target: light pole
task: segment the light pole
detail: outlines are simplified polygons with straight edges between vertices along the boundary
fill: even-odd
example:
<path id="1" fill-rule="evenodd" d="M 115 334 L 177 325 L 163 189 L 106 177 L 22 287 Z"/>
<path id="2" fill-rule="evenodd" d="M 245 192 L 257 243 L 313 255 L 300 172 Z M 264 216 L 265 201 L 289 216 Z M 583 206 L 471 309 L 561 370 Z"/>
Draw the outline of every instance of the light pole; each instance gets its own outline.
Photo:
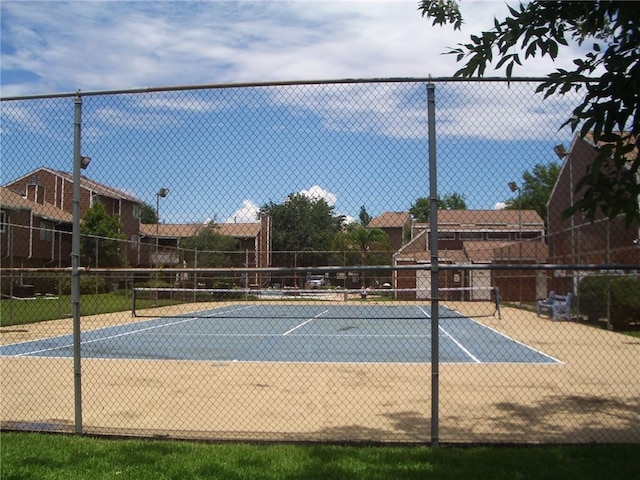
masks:
<path id="1" fill-rule="evenodd" d="M 518 201 L 519 221 L 519 231 L 520 241 L 522 238 L 522 213 L 521 194 L 521 190 L 517 183 L 513 182 L 509 182 L 508 186 L 509 186 L 510 190 L 515 193 L 517 190 L 518 194 Z"/>
<path id="2" fill-rule="evenodd" d="M 565 148 L 563 144 L 559 144 L 553 147 L 554 152 L 559 159 L 567 164 L 569 175 L 569 184 L 570 206 L 574 206 L 574 189 L 573 162 L 571 161 L 570 154 Z M 568 263 L 571 264 L 575 264 L 579 253 L 576 249 L 576 232 L 575 217 L 572 213 L 570 217 L 570 229 L 571 251 L 571 257 Z M 577 293 L 578 287 L 580 280 L 580 271 L 572 270 L 572 291 L 575 296 Z"/>
<path id="3" fill-rule="evenodd" d="M 159 233 L 160 215 L 159 208 L 160 202 L 160 198 L 165 198 L 169 192 L 169 188 L 162 187 L 156 194 L 156 232 L 155 259 L 156 269 L 159 265 Z"/>
<path id="4" fill-rule="evenodd" d="M 519 249 L 519 263 L 523 263 L 522 256 L 523 258 L 522 249 L 522 212 L 521 193 L 521 189 L 516 182 L 509 182 L 508 186 L 512 192 L 518 192 L 518 232 L 519 237 L 518 241 Z M 520 271 L 518 276 L 519 290 L 519 304 L 522 305 L 522 271 Z"/>

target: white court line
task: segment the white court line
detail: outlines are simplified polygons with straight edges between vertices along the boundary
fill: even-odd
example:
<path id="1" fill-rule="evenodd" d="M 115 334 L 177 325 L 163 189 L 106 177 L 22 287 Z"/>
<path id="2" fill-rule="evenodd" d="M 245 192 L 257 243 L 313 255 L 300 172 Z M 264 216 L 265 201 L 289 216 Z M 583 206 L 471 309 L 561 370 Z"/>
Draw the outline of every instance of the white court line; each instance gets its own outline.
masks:
<path id="1" fill-rule="evenodd" d="M 286 336 L 305 325 L 325 314 L 330 310 L 326 310 L 300 324 L 289 330 L 283 333 L 282 336 Z"/>
<path id="2" fill-rule="evenodd" d="M 445 336 L 450 338 L 464 353 L 476 363 L 484 363 L 476 357 L 457 340 L 443 328 L 439 324 L 438 329 L 443 332 Z M 419 307 L 419 308 L 428 318 L 429 316 L 426 311 Z"/>
<path id="3" fill-rule="evenodd" d="M 515 339 L 487 325 L 472 318 L 465 317 L 481 326 L 490 330 L 499 335 L 524 347 L 535 352 L 556 362 L 562 364 L 562 361 L 543 352 L 529 345 Z M 457 311 L 453 310 L 454 312 L 464 316 L 464 315 Z"/>
<path id="4" fill-rule="evenodd" d="M 424 335 L 408 334 L 410 335 L 398 334 L 343 334 L 327 333 L 329 334 L 317 333 L 314 334 L 308 333 L 306 334 L 299 334 L 295 337 L 309 337 L 332 338 L 380 338 L 384 339 L 389 338 L 411 339 L 416 338 L 431 338 L 430 334 Z M 287 333 L 202 333 L 198 334 L 166 333 L 155 333 L 154 336 L 175 337 L 231 337 L 281 337 Z M 309 323 L 312 319 L 304 323 Z"/>
<path id="5" fill-rule="evenodd" d="M 444 329 L 440 326 L 438 328 L 448 337 L 467 355 L 476 363 L 484 363 L 481 361 L 476 357 L 458 341 Z"/>
<path id="6" fill-rule="evenodd" d="M 129 331 L 114 335 L 99 338 L 91 340 L 81 341 L 81 344 L 84 345 L 115 338 L 122 337 L 129 335 L 152 330 L 178 324 L 185 323 L 202 319 L 202 317 L 192 317 L 190 318 L 184 319 L 177 321 L 148 327 Z M 53 347 L 16 354 L 17 357 L 22 356 L 36 355 L 41 353 L 72 347 L 73 343 Z M 231 312 L 240 311 L 252 307 L 252 305 L 232 310 L 226 310 L 220 314 Z M 105 327 L 103 330 L 114 328 L 117 327 Z M 53 338 L 61 338 L 67 335 L 65 335 Z"/>

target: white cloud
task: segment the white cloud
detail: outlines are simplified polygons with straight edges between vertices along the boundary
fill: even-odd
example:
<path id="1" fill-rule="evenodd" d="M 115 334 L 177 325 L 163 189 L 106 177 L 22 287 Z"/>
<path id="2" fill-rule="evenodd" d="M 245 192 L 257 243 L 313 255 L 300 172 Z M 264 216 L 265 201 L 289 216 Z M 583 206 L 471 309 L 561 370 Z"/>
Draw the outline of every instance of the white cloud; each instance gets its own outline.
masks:
<path id="1" fill-rule="evenodd" d="M 330 207 L 334 206 L 337 200 L 337 196 L 334 194 L 325 190 L 317 185 L 315 185 L 307 190 L 301 190 L 299 193 L 313 200 L 325 200 Z"/>
<path id="2" fill-rule="evenodd" d="M 259 205 L 248 199 L 242 201 L 242 206 L 230 215 L 223 223 L 256 223 L 260 220 L 257 220 L 260 209 Z M 326 201 L 329 206 L 334 206 L 337 200 L 337 196 L 334 194 L 325 190 L 317 185 L 315 185 L 307 190 L 301 190 L 299 193 L 313 200 L 317 200 L 322 199 Z M 345 215 L 345 223 L 352 223 L 356 221 L 355 217 L 349 215 Z"/>
<path id="3" fill-rule="evenodd" d="M 496 210 L 502 210 L 506 208 L 506 204 L 503 202 L 497 202 L 496 204 L 495 202 L 493 209 Z"/>
<path id="4" fill-rule="evenodd" d="M 506 4 L 496 1 L 471 1 L 460 4 L 465 21 L 461 31 L 435 26 L 421 16 L 414 1 L 351 1 L 331 2 L 313 1 L 282 1 L 254 2 L 211 1 L 155 2 L 126 1 L 58 2 L 2 2 L 2 45 L 3 95 L 114 89 L 169 85 L 183 85 L 281 80 L 348 78 L 450 76 L 459 68 L 454 55 L 441 55 L 449 48 L 468 41 L 469 35 L 491 27 L 494 15 L 500 18 L 507 12 Z M 566 67 L 576 53 L 566 48 L 554 64 L 539 57 L 514 72 L 518 75 L 542 75 L 557 67 Z M 69 18 L 73 18 L 73 28 L 69 28 Z"/>
<path id="5" fill-rule="evenodd" d="M 246 199 L 242 201 L 242 206 L 226 219 L 224 223 L 254 223 L 258 222 L 257 216 L 259 212 L 260 208 L 257 204 L 250 200 Z"/>

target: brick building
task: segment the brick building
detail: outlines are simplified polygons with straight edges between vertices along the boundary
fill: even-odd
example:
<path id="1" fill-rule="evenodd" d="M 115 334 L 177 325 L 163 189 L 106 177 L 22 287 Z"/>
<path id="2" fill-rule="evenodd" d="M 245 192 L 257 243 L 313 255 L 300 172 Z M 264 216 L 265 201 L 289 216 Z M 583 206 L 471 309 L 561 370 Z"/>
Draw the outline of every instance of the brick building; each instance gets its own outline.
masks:
<path id="1" fill-rule="evenodd" d="M 411 237 L 412 218 L 409 212 L 385 212 L 380 215 L 373 218 L 367 227 L 374 228 L 378 228 L 386 232 L 392 247 L 396 250 L 400 249 Z"/>
<path id="2" fill-rule="evenodd" d="M 637 223 L 627 226 L 622 216 L 610 220 L 598 211 L 594 223 L 579 213 L 563 220 L 562 215 L 563 211 L 573 204 L 576 196 L 575 189 L 578 182 L 587 172 L 587 168 L 595 159 L 597 155 L 591 135 L 582 139 L 576 136 L 568 152 L 559 151 L 563 156 L 563 164 L 547 205 L 548 219 L 549 262 L 557 264 L 640 264 L 640 228 Z M 576 293 L 581 272 L 559 270 L 555 272 L 550 288 L 559 291 Z M 638 152 L 632 152 L 630 160 L 636 158 Z"/>
<path id="3" fill-rule="evenodd" d="M 0 187 L 0 251 L 2 267 L 26 268 L 47 267 L 64 267 L 70 265 L 72 221 L 72 214 L 47 203 L 39 203 L 28 199 L 6 188 Z"/>
<path id="4" fill-rule="evenodd" d="M 35 204 L 55 208 L 71 215 L 73 211 L 73 174 L 42 167 L 4 185 L 5 189 Z M 103 204 L 108 214 L 119 217 L 122 227 L 122 231 L 127 240 L 135 242 L 139 238 L 140 228 L 140 208 L 143 202 L 126 193 L 114 188 L 89 179 L 83 176 L 80 181 L 80 199 L 79 208 L 81 217 L 97 201 Z M 135 265 L 136 258 L 135 249 L 127 248 L 126 257 L 129 264 Z M 70 259 L 67 260 L 66 266 L 70 265 Z"/>
<path id="5" fill-rule="evenodd" d="M 453 265 L 492 264 L 500 263 L 515 264 L 541 263 L 546 259 L 548 252 L 544 239 L 544 222 L 536 211 L 528 210 L 443 210 L 438 212 L 438 263 Z M 546 280 L 544 276 L 520 270 L 499 273 L 491 270 L 462 269 L 439 271 L 439 288 L 443 290 L 440 298 L 444 300 L 488 300 L 490 295 L 489 287 L 498 286 L 503 299 L 508 301 L 533 300 L 546 293 Z M 399 270 L 394 278 L 395 288 L 406 291 L 399 294 L 400 298 L 429 298 L 431 286 L 431 252 L 429 245 L 430 225 L 426 223 L 413 224 L 411 240 L 394 254 L 393 261 L 395 266 L 410 265 L 424 265 L 424 269 L 414 270 Z"/>
<path id="6" fill-rule="evenodd" d="M 0 241 L 3 267 L 70 267 L 73 200 L 73 174 L 41 167 L 8 183 L 0 190 L 1 219 Z M 169 268 L 183 266 L 183 255 L 179 253 L 180 240 L 197 235 L 205 224 L 141 224 L 140 219 L 142 201 L 122 191 L 82 176 L 80 183 L 80 217 L 96 202 L 103 203 L 108 214 L 119 217 L 126 240 L 123 244 L 128 265 L 136 267 L 151 267 L 161 264 Z M 252 267 L 266 267 L 271 265 L 271 218 L 264 217 L 257 223 L 223 223 L 216 226 L 218 234 L 235 238 L 238 242 L 238 251 L 228 253 L 239 259 L 237 264 Z M 262 278 L 253 278 L 250 282 L 264 283 Z"/>

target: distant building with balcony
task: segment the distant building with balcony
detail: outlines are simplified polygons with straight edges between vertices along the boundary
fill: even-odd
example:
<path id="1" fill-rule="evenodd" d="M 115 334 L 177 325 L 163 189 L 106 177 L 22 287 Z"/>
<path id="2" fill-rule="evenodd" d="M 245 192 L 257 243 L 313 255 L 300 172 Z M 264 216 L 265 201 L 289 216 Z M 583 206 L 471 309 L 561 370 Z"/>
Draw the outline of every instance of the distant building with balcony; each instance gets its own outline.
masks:
<path id="1" fill-rule="evenodd" d="M 544 238 L 544 222 L 538 213 L 532 210 L 440 210 L 438 214 L 438 263 L 462 266 L 476 264 L 522 264 L 543 263 L 549 253 Z M 444 300 L 489 300 L 491 286 L 498 287 L 503 300 L 533 300 L 546 294 L 546 278 L 543 274 L 533 273 L 523 270 L 512 270 L 504 272 L 489 270 L 453 269 L 438 272 L 439 289 L 443 290 L 440 298 Z M 399 298 L 416 299 L 429 299 L 431 294 L 431 274 L 432 252 L 430 246 L 431 225 L 427 223 L 417 223 L 412 226 L 412 239 L 393 255 L 393 266 L 422 265 L 423 269 L 397 270 L 394 280 L 395 288 L 400 290 Z"/>
<path id="2" fill-rule="evenodd" d="M 137 259 L 137 264 L 147 267 L 152 267 L 160 265 L 167 268 L 176 268 L 181 267 L 198 268 L 198 252 L 187 252 L 180 243 L 185 239 L 197 236 L 204 229 L 212 225 L 207 223 L 199 224 L 141 224 L 139 241 L 136 245 Z M 243 223 L 222 223 L 213 225 L 215 232 L 222 236 L 233 238 L 237 240 L 237 247 L 234 251 L 222 252 L 231 259 L 234 266 L 252 268 L 266 268 L 271 266 L 272 255 L 271 250 L 271 218 L 267 216 L 262 216 L 259 222 Z M 260 273 L 252 275 L 247 281 L 249 285 L 262 286 L 268 283 L 269 275 Z"/>
<path id="3" fill-rule="evenodd" d="M 44 167 L 41 167 L 18 178 L 4 185 L 5 189 L 35 204 L 57 209 L 71 215 L 73 211 L 73 174 Z M 135 197 L 124 192 L 82 176 L 80 180 L 80 196 L 79 209 L 81 217 L 96 201 L 103 204 L 108 214 L 117 216 L 120 220 L 122 227 L 122 232 L 128 241 L 137 241 L 140 231 L 140 209 L 143 202 Z M 126 248 L 126 258 L 129 264 L 135 265 L 136 253 L 132 248 Z M 66 259 L 65 265 L 70 265 L 70 259 Z"/>
<path id="4" fill-rule="evenodd" d="M 19 268 L 65 267 L 70 265 L 72 222 L 72 214 L 47 203 L 38 203 L 1 186 L 0 188 L 0 251 L 2 267 Z"/>

